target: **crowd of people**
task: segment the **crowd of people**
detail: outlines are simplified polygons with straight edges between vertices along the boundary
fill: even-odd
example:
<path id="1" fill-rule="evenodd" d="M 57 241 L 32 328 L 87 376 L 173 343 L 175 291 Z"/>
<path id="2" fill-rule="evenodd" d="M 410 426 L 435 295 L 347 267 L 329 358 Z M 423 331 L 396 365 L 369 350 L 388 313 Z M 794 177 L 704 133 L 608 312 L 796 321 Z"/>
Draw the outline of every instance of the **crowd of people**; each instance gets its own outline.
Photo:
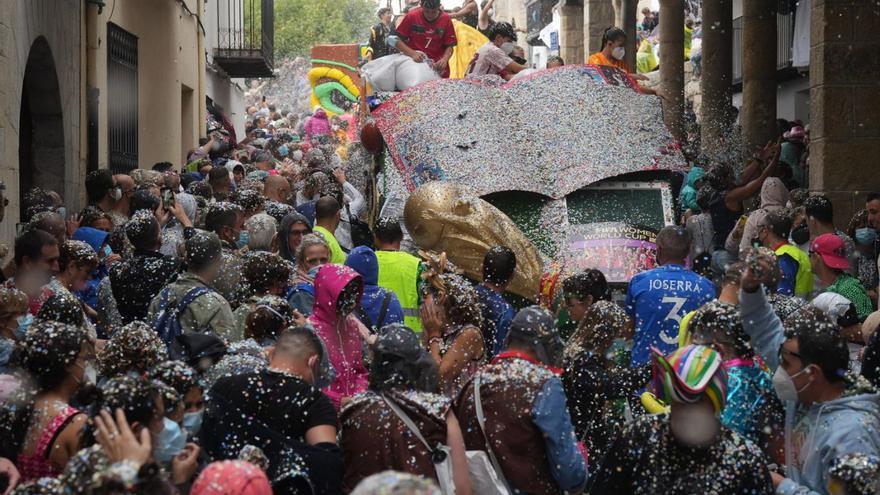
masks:
<path id="1" fill-rule="evenodd" d="M 360 149 L 350 117 L 282 112 L 265 100 L 247 109 L 247 136 L 240 141 L 228 121 L 209 118 L 208 137 L 180 164 L 165 162 L 123 173 L 97 169 L 85 178 L 88 206 L 70 213 L 58 192 L 33 188 L 22 198 L 21 225 L 0 285 L 0 494 L 381 494 L 544 494 L 557 493 L 880 494 L 880 313 L 877 309 L 880 193 L 871 193 L 843 231 L 837 227 L 831 198 L 807 190 L 804 162 L 808 141 L 800 124 L 780 122 L 779 137 L 743 166 L 706 160 L 690 169 L 677 200 L 681 223 L 658 231 L 651 267 L 616 287 L 595 267 L 544 275 L 534 306 L 506 293 L 518 270 L 516 252 L 500 244 L 484 253 L 481 280 L 468 280 L 443 253 L 402 251 L 406 233 L 398 217 L 365 222 L 370 187 L 350 173 Z M 476 74 L 515 74 L 523 66 L 507 52 L 517 35 L 510 24 L 491 21 L 492 2 L 468 1 L 453 15 L 488 32 L 491 46 L 481 50 L 471 69 Z M 433 0 L 422 0 L 392 32 L 386 12 L 374 36 L 399 36 L 393 47 L 412 56 L 410 44 L 437 38 L 435 68 L 443 70 L 450 42 L 421 22 L 445 16 Z M 599 55 L 618 61 L 624 40 L 613 30 Z M 8 201 L 0 196 L 0 222 Z"/>

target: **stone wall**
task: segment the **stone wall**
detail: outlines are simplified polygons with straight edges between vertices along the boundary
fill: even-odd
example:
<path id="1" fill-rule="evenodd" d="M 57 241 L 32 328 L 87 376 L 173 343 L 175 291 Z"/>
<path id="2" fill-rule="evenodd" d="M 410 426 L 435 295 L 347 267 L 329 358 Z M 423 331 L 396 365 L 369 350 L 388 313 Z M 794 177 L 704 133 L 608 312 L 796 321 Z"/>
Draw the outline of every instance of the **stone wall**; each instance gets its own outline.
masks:
<path id="1" fill-rule="evenodd" d="M 591 54 L 601 50 L 603 48 L 601 42 L 604 31 L 610 26 L 615 25 L 615 8 L 610 0 L 585 0 L 583 12 L 583 29 L 584 35 L 585 53 L 587 57 Z"/>
<path id="2" fill-rule="evenodd" d="M 39 38 L 43 38 L 53 61 L 57 78 L 57 93 L 60 98 L 62 136 L 34 136 L 38 139 L 63 143 L 63 150 L 54 145 L 52 153 L 63 155 L 50 157 L 58 164 L 50 170 L 41 170 L 39 161 L 36 172 L 38 183 L 50 183 L 64 196 L 69 207 L 79 207 L 84 199 L 83 185 L 85 170 L 85 161 L 81 151 L 81 52 L 82 0 L 0 0 L 0 94 L 0 177 L 6 185 L 6 195 L 10 203 L 0 227 L 0 244 L 12 245 L 19 214 L 19 150 L 21 102 L 25 72 L 32 46 Z M 48 80 L 36 78 L 32 89 L 37 97 L 30 100 L 38 105 L 43 96 L 40 91 L 55 91 L 54 84 L 47 88 Z M 45 113 L 52 113 L 51 109 L 44 109 Z"/>
<path id="3" fill-rule="evenodd" d="M 854 211 L 864 208 L 864 192 L 880 189 L 880 99 L 880 16 L 873 0 L 812 0 L 810 79 L 811 147 L 809 160 L 811 189 L 826 192 L 835 205 L 835 221 L 839 227 L 844 227 Z"/>

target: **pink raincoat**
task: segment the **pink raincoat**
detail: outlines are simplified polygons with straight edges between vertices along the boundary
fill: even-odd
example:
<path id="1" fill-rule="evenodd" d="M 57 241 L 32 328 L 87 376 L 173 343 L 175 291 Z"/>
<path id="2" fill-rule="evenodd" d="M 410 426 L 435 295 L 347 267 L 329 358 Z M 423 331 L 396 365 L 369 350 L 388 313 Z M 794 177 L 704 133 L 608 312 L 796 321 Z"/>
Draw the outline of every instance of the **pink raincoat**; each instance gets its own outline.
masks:
<path id="1" fill-rule="evenodd" d="M 335 380 L 323 390 L 338 410 L 342 397 L 349 397 L 366 390 L 368 383 L 368 372 L 363 363 L 363 343 L 359 330 L 359 323 L 355 316 L 351 314 L 340 320 L 336 316 L 337 299 L 347 284 L 353 280 L 357 280 L 359 284 L 358 304 L 363 292 L 363 283 L 360 275 L 349 267 L 331 264 L 326 264 L 319 269 L 314 279 L 315 297 L 313 313 L 308 319 L 324 343 L 331 363 L 336 372 Z"/>
<path id="2" fill-rule="evenodd" d="M 314 112 L 313 116 L 307 119 L 304 125 L 304 129 L 306 136 L 306 141 L 311 142 L 313 137 L 323 135 L 330 135 L 332 132 L 331 126 L 325 110 L 319 108 Z"/>

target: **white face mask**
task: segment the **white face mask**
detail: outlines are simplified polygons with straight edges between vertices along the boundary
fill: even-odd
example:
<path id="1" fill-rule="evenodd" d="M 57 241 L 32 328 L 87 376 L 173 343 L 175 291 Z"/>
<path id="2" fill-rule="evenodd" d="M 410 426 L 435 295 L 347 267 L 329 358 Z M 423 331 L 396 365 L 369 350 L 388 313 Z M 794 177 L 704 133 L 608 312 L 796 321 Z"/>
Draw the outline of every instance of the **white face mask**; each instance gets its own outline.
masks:
<path id="1" fill-rule="evenodd" d="M 782 401 L 798 401 L 798 394 L 809 386 L 809 383 L 807 384 L 799 390 L 796 387 L 793 380 L 796 377 L 805 372 L 809 373 L 808 369 L 806 368 L 791 376 L 780 365 L 777 368 L 772 378 L 773 385 L 778 398 Z"/>
<path id="2" fill-rule="evenodd" d="M 712 443 L 720 429 L 720 421 L 711 409 L 706 408 L 703 404 L 676 404 L 670 416 L 670 429 L 677 440 L 685 445 L 693 447 L 705 447 Z"/>
<path id="3" fill-rule="evenodd" d="M 122 193 L 121 189 L 122 188 L 116 187 L 111 190 L 111 197 L 114 201 L 118 201 L 122 198 Z"/>
<path id="4" fill-rule="evenodd" d="M 512 42 L 504 42 L 500 47 L 503 52 L 508 55 L 510 55 L 515 47 L 515 44 Z"/>
<path id="5" fill-rule="evenodd" d="M 616 59 L 617 60 L 621 60 L 624 58 L 625 54 L 625 49 L 622 47 L 615 47 L 612 51 L 612 57 Z"/>

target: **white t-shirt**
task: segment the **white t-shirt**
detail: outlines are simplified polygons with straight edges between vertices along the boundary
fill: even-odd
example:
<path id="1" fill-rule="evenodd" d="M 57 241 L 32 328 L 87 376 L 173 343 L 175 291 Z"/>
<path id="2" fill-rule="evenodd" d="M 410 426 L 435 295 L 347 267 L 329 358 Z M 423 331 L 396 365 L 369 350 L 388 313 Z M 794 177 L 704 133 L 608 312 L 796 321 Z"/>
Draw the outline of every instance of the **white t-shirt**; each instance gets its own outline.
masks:
<path id="1" fill-rule="evenodd" d="M 498 75 L 513 61 L 503 50 L 491 42 L 486 42 L 476 53 L 467 73 L 468 76 L 477 76 L 491 74 Z"/>

